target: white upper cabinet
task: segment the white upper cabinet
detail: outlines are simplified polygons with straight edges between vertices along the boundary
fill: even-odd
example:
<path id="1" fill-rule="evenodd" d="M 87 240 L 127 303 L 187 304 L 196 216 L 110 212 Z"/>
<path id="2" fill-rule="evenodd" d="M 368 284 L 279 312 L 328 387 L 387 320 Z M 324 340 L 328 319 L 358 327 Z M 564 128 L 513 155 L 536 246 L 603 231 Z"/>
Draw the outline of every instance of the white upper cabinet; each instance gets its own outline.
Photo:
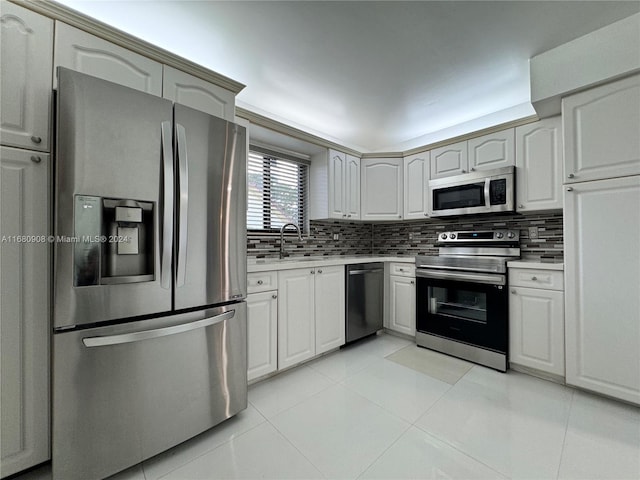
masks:
<path id="1" fill-rule="evenodd" d="M 233 92 L 166 65 L 164 65 L 163 70 L 162 97 L 175 102 L 233 122 L 235 117 L 235 96 Z"/>
<path id="2" fill-rule="evenodd" d="M 313 157 L 310 170 L 310 219 L 326 219 L 326 218 L 360 220 L 360 158 L 332 149 Z"/>
<path id="3" fill-rule="evenodd" d="M 505 130 L 493 133 L 469 140 L 468 147 L 469 171 L 486 170 L 515 165 L 514 128 Z"/>
<path id="4" fill-rule="evenodd" d="M 562 153 L 563 149 L 561 116 L 547 118 L 537 122 L 517 127 L 515 131 L 516 139 L 516 210 L 520 212 L 562 209 Z"/>
<path id="5" fill-rule="evenodd" d="M 56 20 L 54 59 L 54 67 L 61 66 L 151 94 L 162 97 L 163 66 L 159 63 L 112 43 L 60 22 Z M 57 76 L 54 69 L 53 76 L 54 88 L 57 88 Z"/>
<path id="6" fill-rule="evenodd" d="M 434 149 L 431 151 L 430 170 L 430 179 L 436 179 L 456 175 L 468 172 L 468 148 L 467 141 L 457 143 Z"/>
<path id="7" fill-rule="evenodd" d="M 562 115 L 565 144 L 564 157 L 564 182 L 570 183 L 640 174 L 640 74 L 562 98 Z"/>
<path id="8" fill-rule="evenodd" d="M 429 162 L 430 156 L 430 152 L 421 152 L 404 158 L 403 172 L 404 178 L 404 198 L 403 205 L 404 209 L 403 214 L 403 219 L 422 219 L 427 217 L 428 199 Z"/>
<path id="9" fill-rule="evenodd" d="M 361 206 L 362 212 L 361 219 L 369 221 L 374 220 L 397 220 L 402 219 L 403 211 L 403 158 L 368 158 L 361 161 Z"/>
<path id="10" fill-rule="evenodd" d="M 0 113 L 0 142 L 4 145 L 13 146 L 42 151 L 50 151 L 49 139 L 51 110 L 51 80 L 53 41 L 53 21 L 36 13 L 2 0 L 0 7 L 1 48 L 0 63 L 1 106 Z"/>

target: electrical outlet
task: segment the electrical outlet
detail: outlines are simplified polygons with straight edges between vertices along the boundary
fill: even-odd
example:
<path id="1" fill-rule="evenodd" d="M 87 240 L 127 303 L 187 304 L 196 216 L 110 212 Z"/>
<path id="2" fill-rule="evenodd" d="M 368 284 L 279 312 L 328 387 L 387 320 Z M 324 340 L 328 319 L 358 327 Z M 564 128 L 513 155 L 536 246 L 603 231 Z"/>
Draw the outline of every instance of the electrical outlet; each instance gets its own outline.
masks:
<path id="1" fill-rule="evenodd" d="M 337 240 L 335 241 L 339 240 L 339 233 L 334 233 L 333 236 L 333 240 Z"/>
<path id="2" fill-rule="evenodd" d="M 532 239 L 538 239 L 539 237 L 538 227 L 536 226 L 531 226 L 533 227 L 528 227 L 529 234 L 529 238 Z"/>

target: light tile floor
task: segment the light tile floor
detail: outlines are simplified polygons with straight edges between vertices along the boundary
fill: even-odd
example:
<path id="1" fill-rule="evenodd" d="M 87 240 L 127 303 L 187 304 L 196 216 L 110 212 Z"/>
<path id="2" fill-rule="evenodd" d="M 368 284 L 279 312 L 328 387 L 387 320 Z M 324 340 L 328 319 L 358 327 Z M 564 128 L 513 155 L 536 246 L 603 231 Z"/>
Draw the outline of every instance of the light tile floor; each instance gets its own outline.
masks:
<path id="1" fill-rule="evenodd" d="M 111 480 L 283 478 L 305 479 L 316 478 L 409 479 L 421 478 L 640 479 L 640 409 L 512 371 L 503 374 L 475 365 L 453 385 L 384 358 L 410 344 L 407 340 L 388 335 L 379 335 L 252 386 L 249 391 L 249 408 L 215 428 L 173 449 L 115 476 Z M 22 480 L 39 480 L 50 478 L 50 467 L 46 466 L 18 478 Z"/>

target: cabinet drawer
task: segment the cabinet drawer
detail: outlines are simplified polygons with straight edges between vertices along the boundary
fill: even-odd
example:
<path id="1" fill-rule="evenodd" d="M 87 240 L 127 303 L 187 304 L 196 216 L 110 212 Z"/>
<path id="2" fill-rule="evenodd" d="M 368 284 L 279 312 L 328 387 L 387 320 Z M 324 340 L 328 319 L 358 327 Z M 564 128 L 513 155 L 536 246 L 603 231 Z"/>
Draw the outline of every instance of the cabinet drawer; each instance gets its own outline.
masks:
<path id="1" fill-rule="evenodd" d="M 267 291 L 272 290 L 277 290 L 277 272 L 273 271 L 271 272 L 263 272 L 249 273 L 247 276 L 247 290 L 249 294 L 252 293 Z"/>
<path id="2" fill-rule="evenodd" d="M 536 288 L 562 291 L 564 288 L 563 278 L 564 274 L 562 271 L 558 271 L 538 269 L 525 269 L 511 268 L 509 271 L 509 285 L 514 286 Z"/>
<path id="3" fill-rule="evenodd" d="M 390 274 L 395 275 L 409 277 L 415 277 L 415 264 L 399 263 L 390 263 Z"/>

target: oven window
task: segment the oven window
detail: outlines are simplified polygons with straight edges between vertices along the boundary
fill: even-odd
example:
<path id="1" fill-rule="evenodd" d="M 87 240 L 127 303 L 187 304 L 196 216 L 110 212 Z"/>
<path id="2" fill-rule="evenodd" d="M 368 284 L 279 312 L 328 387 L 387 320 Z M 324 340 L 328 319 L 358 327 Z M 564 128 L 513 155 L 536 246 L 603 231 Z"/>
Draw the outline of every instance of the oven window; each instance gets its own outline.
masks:
<path id="1" fill-rule="evenodd" d="M 428 289 L 428 310 L 429 314 L 455 318 L 481 324 L 487 324 L 487 293 L 454 288 L 432 287 L 431 285 Z"/>
<path id="2" fill-rule="evenodd" d="M 434 210 L 439 210 L 485 206 L 484 186 L 484 182 L 468 184 L 453 187 L 441 188 L 433 190 L 433 200 Z"/>

